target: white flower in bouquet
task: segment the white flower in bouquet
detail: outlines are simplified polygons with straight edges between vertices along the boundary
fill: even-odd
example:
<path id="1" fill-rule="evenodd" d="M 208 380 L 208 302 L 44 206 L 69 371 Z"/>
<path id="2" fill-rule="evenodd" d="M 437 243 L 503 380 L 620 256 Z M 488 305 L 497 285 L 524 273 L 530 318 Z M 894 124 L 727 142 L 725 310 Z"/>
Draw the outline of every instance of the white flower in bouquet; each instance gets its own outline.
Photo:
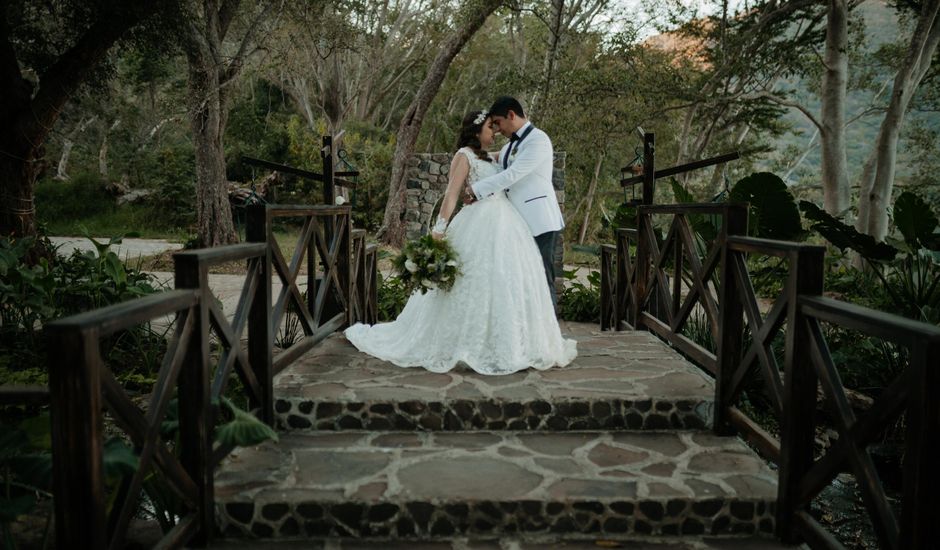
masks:
<path id="1" fill-rule="evenodd" d="M 408 258 L 405 262 L 405 267 L 409 272 L 414 273 L 418 271 L 418 266 L 415 262 Z"/>
<path id="2" fill-rule="evenodd" d="M 438 286 L 435 282 L 428 279 L 423 279 L 421 282 L 423 286 L 429 289 L 434 290 L 438 288 Z"/>

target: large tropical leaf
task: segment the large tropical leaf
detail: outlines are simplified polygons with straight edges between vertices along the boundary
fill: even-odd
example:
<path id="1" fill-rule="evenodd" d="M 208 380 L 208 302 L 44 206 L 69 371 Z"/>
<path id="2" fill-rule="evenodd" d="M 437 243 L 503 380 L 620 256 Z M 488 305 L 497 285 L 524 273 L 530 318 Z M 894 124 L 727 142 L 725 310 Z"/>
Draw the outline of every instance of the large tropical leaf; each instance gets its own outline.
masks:
<path id="1" fill-rule="evenodd" d="M 732 202 L 746 202 L 750 204 L 749 215 L 749 226 L 751 234 L 758 237 L 782 240 L 802 240 L 805 236 L 799 211 L 794 198 L 781 178 L 769 172 L 758 172 L 739 180 L 732 188 L 728 198 Z"/>
<path id="2" fill-rule="evenodd" d="M 227 397 L 221 400 L 233 414 L 233 419 L 229 422 L 218 427 L 216 434 L 216 440 L 221 444 L 227 446 L 249 446 L 258 444 L 269 439 L 277 441 L 278 437 L 275 431 L 252 414 L 237 407 Z"/>
<path id="3" fill-rule="evenodd" d="M 850 226 L 832 216 L 811 202 L 801 200 L 800 207 L 807 219 L 813 222 L 811 228 L 819 233 L 833 245 L 843 251 L 851 249 L 857 252 L 866 259 L 873 262 L 889 262 L 894 259 L 898 252 L 898 249 L 886 243 L 876 241 L 872 236 L 860 233 Z"/>
<path id="4" fill-rule="evenodd" d="M 51 420 L 48 410 L 36 416 L 26 419 L 20 423 L 20 428 L 25 434 L 28 439 L 31 446 L 36 449 L 47 450 L 51 450 Z"/>
<path id="5" fill-rule="evenodd" d="M 126 475 L 133 474 L 139 466 L 139 461 L 138 457 L 135 453 L 124 441 L 117 437 L 113 437 L 105 442 L 103 451 L 103 464 L 105 473 L 105 477 L 109 480 L 115 480 Z"/>
<path id="6" fill-rule="evenodd" d="M 703 240 L 707 242 L 713 241 L 717 236 L 720 229 L 721 219 L 719 215 L 705 214 L 693 214 L 688 216 L 689 223 L 693 230 Z M 693 195 L 680 184 L 675 178 L 671 178 L 670 183 L 676 202 L 684 204 L 692 204 L 697 202 Z"/>
<path id="7" fill-rule="evenodd" d="M 935 250 L 940 248 L 940 237 L 935 232 L 940 223 L 937 217 L 928 204 L 919 196 L 906 190 L 895 201 L 893 212 L 894 221 L 902 235 L 906 244 L 913 249 L 923 247 Z"/>

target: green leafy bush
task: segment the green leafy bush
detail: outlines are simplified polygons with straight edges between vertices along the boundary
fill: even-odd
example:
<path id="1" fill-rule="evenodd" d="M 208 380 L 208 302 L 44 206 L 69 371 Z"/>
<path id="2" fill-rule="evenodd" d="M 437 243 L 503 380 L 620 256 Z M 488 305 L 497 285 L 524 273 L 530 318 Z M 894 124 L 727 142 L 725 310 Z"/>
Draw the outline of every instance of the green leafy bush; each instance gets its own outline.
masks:
<path id="1" fill-rule="evenodd" d="M 879 242 L 869 235 L 857 232 L 855 228 L 828 214 L 813 203 L 802 201 L 800 205 L 813 230 L 817 231 L 833 245 L 844 252 L 851 248 L 870 265 L 870 273 L 880 284 L 874 293 L 871 285 L 863 285 L 858 289 L 867 289 L 871 306 L 935 324 L 940 323 L 940 232 L 940 221 L 927 203 L 913 193 L 903 192 L 896 201 L 893 210 L 893 217 L 902 239 L 889 238 L 887 242 Z"/>
<path id="2" fill-rule="evenodd" d="M 24 260 L 36 243 L 35 238 L 13 240 L 0 238 L 0 383 L 46 383 L 45 346 L 41 329 L 46 321 L 120 302 L 155 292 L 150 276 L 138 270 L 126 267 L 109 247 L 120 242 L 118 237 L 106 243 L 95 242 L 96 252 L 76 252 L 63 260 L 50 253 L 34 265 L 28 265 Z M 158 367 L 166 342 L 162 335 L 146 325 L 115 334 L 104 341 L 102 353 L 105 359 L 114 363 L 112 368 L 120 380 L 127 377 L 141 383 L 150 381 L 151 373 Z"/>
<path id="3" fill-rule="evenodd" d="M 567 282 L 566 287 L 558 299 L 558 310 L 561 318 L 569 321 L 582 322 L 600 322 L 600 271 L 591 271 L 587 278 L 587 285 L 577 280 L 575 271 L 564 271 L 564 277 Z"/>
<path id="4" fill-rule="evenodd" d="M 403 309 L 411 295 L 405 284 L 398 277 L 383 277 L 380 271 L 378 275 L 377 308 L 378 308 L 378 320 L 382 322 L 394 321 Z"/>

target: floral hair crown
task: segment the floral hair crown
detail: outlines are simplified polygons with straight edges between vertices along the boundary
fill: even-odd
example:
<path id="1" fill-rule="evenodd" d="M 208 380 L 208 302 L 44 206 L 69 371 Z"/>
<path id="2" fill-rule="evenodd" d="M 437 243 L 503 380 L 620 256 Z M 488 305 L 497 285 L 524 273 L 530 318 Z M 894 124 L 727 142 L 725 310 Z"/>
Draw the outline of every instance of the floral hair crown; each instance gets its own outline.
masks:
<path id="1" fill-rule="evenodd" d="M 483 123 L 486 119 L 488 115 L 488 111 L 486 110 L 482 110 L 474 120 L 474 125 L 479 125 Z"/>

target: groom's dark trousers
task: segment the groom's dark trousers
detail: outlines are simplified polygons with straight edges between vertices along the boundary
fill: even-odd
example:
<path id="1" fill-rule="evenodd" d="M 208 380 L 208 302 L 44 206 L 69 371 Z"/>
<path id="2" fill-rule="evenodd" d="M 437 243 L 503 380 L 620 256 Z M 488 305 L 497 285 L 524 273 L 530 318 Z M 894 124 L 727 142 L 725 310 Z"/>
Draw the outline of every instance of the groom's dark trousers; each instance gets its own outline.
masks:
<path id="1" fill-rule="evenodd" d="M 534 237 L 541 256 L 553 305 L 557 309 L 557 300 L 554 281 L 555 281 L 555 267 L 554 256 L 556 239 L 559 231 L 550 231 Z"/>

